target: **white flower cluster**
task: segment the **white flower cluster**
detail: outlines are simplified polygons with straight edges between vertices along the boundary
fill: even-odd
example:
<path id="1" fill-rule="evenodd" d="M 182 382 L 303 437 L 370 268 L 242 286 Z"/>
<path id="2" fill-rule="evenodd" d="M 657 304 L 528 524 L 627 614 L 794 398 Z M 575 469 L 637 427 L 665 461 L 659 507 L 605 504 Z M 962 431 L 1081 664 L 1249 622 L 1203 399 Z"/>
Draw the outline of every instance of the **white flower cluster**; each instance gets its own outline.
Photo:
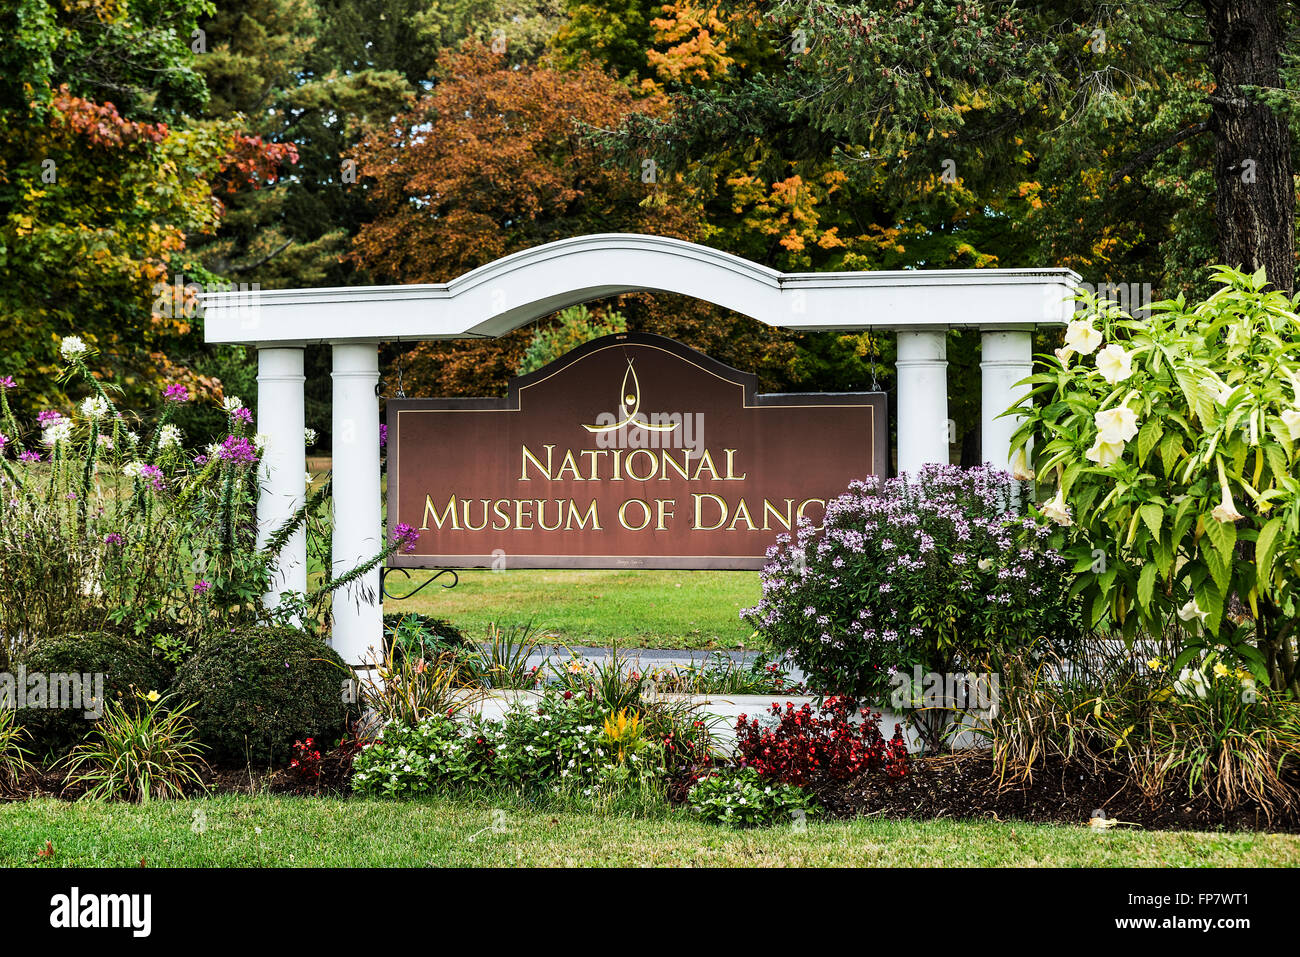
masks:
<path id="1" fill-rule="evenodd" d="M 100 419 L 107 415 L 109 411 L 109 403 L 103 396 L 92 396 L 83 400 L 80 407 L 81 412 L 84 417 L 91 419 Z"/>
<path id="2" fill-rule="evenodd" d="M 183 441 L 183 434 L 180 428 L 171 424 L 166 424 L 159 430 L 158 445 L 160 450 L 176 447 L 180 447 Z"/>

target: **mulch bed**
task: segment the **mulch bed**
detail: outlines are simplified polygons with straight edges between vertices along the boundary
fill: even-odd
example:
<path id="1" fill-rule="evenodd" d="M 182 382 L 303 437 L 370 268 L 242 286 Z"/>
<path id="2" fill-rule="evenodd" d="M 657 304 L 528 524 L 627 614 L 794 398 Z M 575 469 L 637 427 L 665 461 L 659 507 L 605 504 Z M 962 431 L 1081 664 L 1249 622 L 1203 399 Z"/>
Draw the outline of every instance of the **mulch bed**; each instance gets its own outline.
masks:
<path id="1" fill-rule="evenodd" d="M 1275 817 L 1270 823 L 1261 809 L 1252 806 L 1226 811 L 1207 798 L 1190 799 L 1185 785 L 1175 786 L 1151 799 L 1126 782 L 1118 770 L 1057 765 L 1036 771 L 1031 782 L 999 788 L 991 756 L 986 750 L 915 758 L 907 777 L 893 780 L 876 771 L 845 782 L 832 782 L 817 788 L 819 799 L 831 817 L 878 816 L 894 819 L 980 819 L 1078 825 L 1087 824 L 1095 809 L 1103 810 L 1107 818 L 1153 830 L 1262 830 L 1300 833 L 1300 814 L 1293 810 L 1287 818 Z"/>

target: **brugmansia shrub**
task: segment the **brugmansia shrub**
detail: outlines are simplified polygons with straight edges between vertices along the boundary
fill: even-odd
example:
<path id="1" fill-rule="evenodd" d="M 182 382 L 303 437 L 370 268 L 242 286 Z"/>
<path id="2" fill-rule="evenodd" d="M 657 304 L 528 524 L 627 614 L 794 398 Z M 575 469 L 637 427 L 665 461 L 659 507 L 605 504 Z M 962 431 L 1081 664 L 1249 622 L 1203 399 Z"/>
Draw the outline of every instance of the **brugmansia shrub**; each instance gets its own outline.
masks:
<path id="1" fill-rule="evenodd" d="M 190 715 L 199 737 L 215 761 L 240 764 L 277 765 L 288 762 L 294 740 L 309 736 L 331 742 L 342 736 L 349 713 L 344 692 L 347 670 L 340 656 L 317 638 L 294 628 L 246 627 L 213 634 L 205 639 L 178 671 L 173 690 L 179 699 L 196 703 Z"/>
<path id="2" fill-rule="evenodd" d="M 1079 616 L 1068 596 L 1065 559 L 1046 545 L 1048 531 L 1015 511 L 1011 476 L 987 467 L 971 469 L 931 465 L 911 477 L 854 482 L 846 493 L 828 504 L 822 528 L 803 521 L 793 540 L 783 534 L 770 550 L 762 576 L 762 600 L 742 613 L 774 646 L 788 650 L 814 690 L 882 703 L 888 699 L 895 672 L 910 673 L 914 666 L 936 673 L 993 665 L 1009 651 L 1036 641 L 1064 647 L 1078 634 Z"/>
<path id="3" fill-rule="evenodd" d="M 1112 302 L 1086 299 L 1086 313 L 1068 326 L 1065 347 L 1044 358 L 1049 370 L 1030 377 L 1032 391 L 1019 410 L 1027 417 L 1012 446 L 1021 452 L 1032 437 L 1032 467 L 1051 491 L 1038 513 L 1057 525 L 1053 543 L 1069 556 L 1092 624 L 1119 628 L 1127 638 L 1184 630 L 1188 637 L 1173 667 L 1177 672 L 1219 644 L 1273 688 L 1300 694 L 1296 641 L 1300 572 L 1300 302 L 1265 288 L 1266 278 L 1220 267 L 1213 277 L 1222 287 L 1203 303 L 1188 303 L 1182 298 L 1152 304 L 1149 318 L 1135 320 Z"/>
<path id="4" fill-rule="evenodd" d="M 24 650 L 16 661 L 28 674 L 103 675 L 103 701 L 98 703 L 101 708 L 116 702 L 131 710 L 139 704 L 135 694 L 166 690 L 172 679 L 172 669 L 157 650 L 141 639 L 110 632 L 69 635 L 42 639 Z M 41 751 L 62 752 L 81 741 L 94 727 L 85 716 L 86 708 L 77 709 L 40 707 L 21 709 L 18 719 L 32 737 L 34 747 Z"/>

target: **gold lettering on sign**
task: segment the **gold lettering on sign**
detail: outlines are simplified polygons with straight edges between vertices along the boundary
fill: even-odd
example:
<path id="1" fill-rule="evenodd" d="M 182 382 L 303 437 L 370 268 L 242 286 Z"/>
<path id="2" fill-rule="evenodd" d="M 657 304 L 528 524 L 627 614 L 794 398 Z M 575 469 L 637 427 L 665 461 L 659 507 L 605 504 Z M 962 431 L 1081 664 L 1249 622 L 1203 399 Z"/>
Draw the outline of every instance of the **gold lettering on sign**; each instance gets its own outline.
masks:
<path id="1" fill-rule="evenodd" d="M 646 449 L 636 449 L 630 453 L 624 461 L 624 465 L 629 479 L 640 482 L 644 482 L 653 478 L 658 467 L 655 457 L 654 452 Z M 638 455 L 645 455 L 649 461 L 649 471 L 642 475 L 636 473 L 633 463 Z"/>
<path id="2" fill-rule="evenodd" d="M 802 519 L 804 516 L 804 509 L 810 504 L 815 503 L 825 508 L 825 500 L 818 498 L 811 498 L 803 501 L 799 506 L 796 515 L 797 519 Z"/>
<path id="3" fill-rule="evenodd" d="M 680 465 L 672 456 L 670 450 L 661 450 L 660 482 L 669 480 L 668 471 L 669 465 L 684 480 L 689 480 L 689 450 L 683 450 Z"/>
<path id="4" fill-rule="evenodd" d="M 565 526 L 565 530 L 571 530 L 576 518 L 578 529 L 586 528 L 586 522 L 589 518 L 592 523 L 593 530 L 601 530 L 597 509 L 596 501 L 592 499 L 585 515 L 580 515 L 572 499 L 568 502 L 568 516 Z"/>
<path id="5" fill-rule="evenodd" d="M 489 499 L 480 499 L 483 509 L 483 518 L 481 524 L 475 525 L 471 522 L 470 513 L 470 506 L 471 504 L 469 500 L 462 500 L 463 523 L 466 530 L 473 531 L 480 531 L 486 529 L 489 519 L 489 507 L 491 503 Z"/>
<path id="6" fill-rule="evenodd" d="M 450 520 L 452 530 L 461 530 L 457 519 L 456 510 L 456 498 L 454 494 L 450 498 L 447 506 L 441 515 L 436 512 L 431 495 L 426 495 L 426 501 L 423 522 L 421 530 L 429 529 L 429 518 L 432 517 L 438 529 L 442 529 L 444 522 Z"/>
<path id="7" fill-rule="evenodd" d="M 522 459 L 520 481 L 531 481 L 527 473 L 530 460 L 540 473 L 548 480 L 552 480 L 551 467 L 555 445 L 547 445 L 543 446 L 546 451 L 546 463 L 544 467 L 540 461 L 526 446 L 522 445 Z"/>
<path id="8" fill-rule="evenodd" d="M 698 481 L 706 466 L 713 481 L 718 481 L 719 478 L 710 453 L 707 449 L 701 455 L 700 461 L 691 479 Z"/>
<path id="9" fill-rule="evenodd" d="M 736 508 L 731 522 L 728 527 L 728 530 L 735 531 L 738 522 L 743 520 L 751 531 L 756 530 L 751 517 L 747 503 L 741 498 Z"/>
<path id="10" fill-rule="evenodd" d="M 566 471 L 571 472 L 573 479 L 577 481 L 582 481 L 583 479 L 579 472 L 572 450 L 567 450 L 561 465 L 555 474 L 554 479 L 558 481 L 563 477 Z"/>
<path id="11" fill-rule="evenodd" d="M 554 531 L 560 529 L 563 523 L 563 500 L 555 500 L 557 507 L 556 523 L 552 526 L 547 526 L 545 519 L 545 510 L 546 500 L 536 500 L 537 510 L 537 522 L 541 530 L 546 531 Z"/>
<path id="12" fill-rule="evenodd" d="M 595 450 L 581 450 L 580 455 L 589 457 L 589 468 L 588 481 L 596 481 L 598 478 L 598 472 L 600 457 L 606 455 L 609 450 L 601 449 Z"/>
<path id="13" fill-rule="evenodd" d="M 656 531 L 662 531 L 667 529 L 666 520 L 674 516 L 673 506 L 675 505 L 675 499 L 656 499 L 657 512 Z"/>
<path id="14" fill-rule="evenodd" d="M 782 525 L 787 531 L 792 529 L 792 521 L 793 499 L 787 498 L 785 502 L 785 510 L 784 515 L 776 510 L 772 503 L 764 499 L 763 531 L 768 531 L 772 530 L 769 524 L 769 515 Z"/>
<path id="15" fill-rule="evenodd" d="M 734 463 L 733 459 L 737 449 L 724 449 L 726 457 L 726 475 L 725 480 L 730 481 L 738 481 L 746 479 L 747 473 L 736 476 L 734 473 Z"/>
<path id="16" fill-rule="evenodd" d="M 645 501 L 638 499 L 629 499 L 620 506 L 618 514 L 620 525 L 627 530 L 640 531 L 647 527 L 651 520 L 651 509 Z M 628 507 L 634 505 L 639 506 L 644 520 L 638 525 L 632 525 L 628 523 L 626 515 Z"/>
<path id="17" fill-rule="evenodd" d="M 694 517 L 693 530 L 711 531 L 720 528 L 726 521 L 729 509 L 725 500 L 716 494 L 710 493 L 692 493 L 692 498 L 694 502 Z M 702 519 L 702 507 L 704 499 L 709 499 L 716 503 L 721 512 L 721 516 L 715 524 L 704 526 Z"/>

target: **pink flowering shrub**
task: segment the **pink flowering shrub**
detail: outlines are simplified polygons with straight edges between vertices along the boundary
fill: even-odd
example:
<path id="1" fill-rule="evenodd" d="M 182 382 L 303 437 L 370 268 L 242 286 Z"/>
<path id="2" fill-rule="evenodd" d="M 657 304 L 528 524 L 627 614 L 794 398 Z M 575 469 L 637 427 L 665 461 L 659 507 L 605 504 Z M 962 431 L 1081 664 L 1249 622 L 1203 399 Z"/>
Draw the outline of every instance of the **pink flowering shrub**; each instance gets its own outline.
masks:
<path id="1" fill-rule="evenodd" d="M 1012 505 L 1012 477 L 987 466 L 968 470 L 947 466 L 926 466 L 916 477 L 851 483 L 848 492 L 828 504 L 822 528 L 803 521 L 794 539 L 781 535 L 762 573 L 762 600 L 741 614 L 778 648 L 787 649 L 815 691 L 883 703 L 888 699 L 894 675 L 919 665 L 924 672 L 943 673 L 994 666 L 1003 653 L 1039 639 L 1060 645 L 1076 635 L 1080 624 L 1074 602 L 1069 598 L 1070 571 L 1062 557 L 1044 544 L 1049 531 L 1018 515 Z"/>

